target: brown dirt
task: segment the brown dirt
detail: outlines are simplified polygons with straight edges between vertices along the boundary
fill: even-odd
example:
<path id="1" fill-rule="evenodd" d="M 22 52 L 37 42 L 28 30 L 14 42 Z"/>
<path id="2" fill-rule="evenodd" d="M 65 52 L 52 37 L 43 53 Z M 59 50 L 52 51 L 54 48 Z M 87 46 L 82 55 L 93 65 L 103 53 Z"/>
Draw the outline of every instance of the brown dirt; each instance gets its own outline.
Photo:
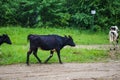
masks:
<path id="1" fill-rule="evenodd" d="M 52 63 L 54 64 L 32 64 L 29 66 L 28 66 L 24 64 L 19 64 L 3 66 L 0 66 L 0 80 L 120 80 L 120 61 L 116 62 L 100 63 L 70 63 L 58 64 Z"/>
<path id="2" fill-rule="evenodd" d="M 109 50 L 111 46 L 112 47 L 114 45 L 110 45 L 106 44 L 107 45 L 78 45 L 75 47 L 74 48 L 87 49 L 91 49 L 104 50 Z M 119 49 L 119 45 L 117 49 L 116 47 L 117 51 Z"/>

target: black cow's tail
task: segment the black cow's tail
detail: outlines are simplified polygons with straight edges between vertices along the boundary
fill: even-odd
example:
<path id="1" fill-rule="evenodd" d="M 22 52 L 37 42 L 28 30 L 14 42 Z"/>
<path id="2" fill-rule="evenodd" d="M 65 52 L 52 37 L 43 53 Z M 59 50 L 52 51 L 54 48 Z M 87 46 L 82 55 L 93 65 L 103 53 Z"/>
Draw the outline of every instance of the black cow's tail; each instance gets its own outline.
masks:
<path id="1" fill-rule="evenodd" d="M 29 41 L 31 36 L 33 35 L 31 34 L 30 33 L 27 37 L 27 41 Z"/>

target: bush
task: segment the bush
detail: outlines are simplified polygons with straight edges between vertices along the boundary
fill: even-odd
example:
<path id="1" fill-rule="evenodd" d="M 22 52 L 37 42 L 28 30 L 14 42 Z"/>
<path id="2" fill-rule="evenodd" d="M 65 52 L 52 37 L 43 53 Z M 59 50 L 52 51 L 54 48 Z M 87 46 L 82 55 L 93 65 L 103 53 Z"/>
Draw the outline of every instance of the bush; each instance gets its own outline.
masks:
<path id="1" fill-rule="evenodd" d="M 97 32 L 101 31 L 101 27 L 97 25 L 95 25 L 92 27 L 92 31 Z"/>
<path id="2" fill-rule="evenodd" d="M 120 0 L 93 0 L 95 1 L 89 0 L 0 0 L 0 26 L 9 25 L 14 25 L 14 26 L 18 25 L 26 27 L 34 27 L 55 26 L 64 27 L 68 26 L 77 27 L 84 29 L 89 29 L 95 31 L 103 30 L 107 30 L 110 26 L 115 25 L 120 26 L 119 20 L 120 21 Z M 96 10 L 96 14 L 94 16 L 94 23 L 97 24 L 93 27 L 91 27 L 92 19 L 91 11 L 92 9 Z"/>

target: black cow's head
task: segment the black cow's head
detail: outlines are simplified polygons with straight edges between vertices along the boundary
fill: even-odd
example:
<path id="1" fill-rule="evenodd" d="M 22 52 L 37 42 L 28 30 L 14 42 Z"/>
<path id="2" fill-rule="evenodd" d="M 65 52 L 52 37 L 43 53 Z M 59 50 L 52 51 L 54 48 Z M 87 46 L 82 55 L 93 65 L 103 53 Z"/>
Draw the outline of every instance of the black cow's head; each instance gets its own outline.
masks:
<path id="1" fill-rule="evenodd" d="M 4 42 L 8 44 L 12 44 L 12 43 L 8 35 L 7 34 L 3 34 L 2 36 L 3 38 L 3 42 Z"/>
<path id="2" fill-rule="evenodd" d="M 66 37 L 68 36 L 66 36 L 64 37 L 68 40 L 66 40 L 66 44 L 71 46 L 75 46 L 75 44 L 71 36 Z"/>

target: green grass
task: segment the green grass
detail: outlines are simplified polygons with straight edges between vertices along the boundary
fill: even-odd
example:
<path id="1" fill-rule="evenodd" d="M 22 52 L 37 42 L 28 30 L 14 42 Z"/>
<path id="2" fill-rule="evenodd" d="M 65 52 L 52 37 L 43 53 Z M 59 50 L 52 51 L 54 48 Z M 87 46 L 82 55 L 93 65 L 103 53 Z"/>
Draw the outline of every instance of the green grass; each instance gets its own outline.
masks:
<path id="1" fill-rule="evenodd" d="M 13 27 L 8 27 L 4 28 L 0 28 L 0 34 L 4 34 L 5 33 L 9 35 L 13 43 L 13 44 L 17 45 L 20 44 L 22 45 L 27 44 L 27 35 L 30 34 L 38 34 L 42 35 L 49 34 L 57 34 L 62 36 L 67 35 L 71 35 L 73 38 L 76 44 L 107 44 L 109 43 L 108 38 L 108 34 L 102 33 L 103 32 L 97 33 L 93 33 L 86 31 L 82 31 L 78 29 L 70 28 L 56 28 L 58 27 L 52 28 L 29 28 Z"/>
<path id="2" fill-rule="evenodd" d="M 12 64 L 21 63 L 25 63 L 26 61 L 26 54 L 28 50 L 29 46 L 29 43 L 27 41 L 27 35 L 30 34 L 38 34 L 42 35 L 49 34 L 57 34 L 62 36 L 67 35 L 71 35 L 73 37 L 74 41 L 77 45 L 80 44 L 108 44 L 107 35 L 107 34 L 101 32 L 99 33 L 92 33 L 88 31 L 82 31 L 78 29 L 70 28 L 56 28 L 58 27 L 50 28 L 30 28 L 12 27 L 7 27 L 3 28 L 4 27 L 0 28 L 0 35 L 4 34 L 8 34 L 9 35 L 11 39 L 13 44 L 12 45 L 4 44 L 0 46 L 0 65 Z M 81 49 L 69 48 L 65 48 L 61 50 L 61 58 L 63 62 L 96 62 L 107 61 L 108 57 L 107 51 L 99 50 L 91 50 Z M 38 56 L 40 57 L 42 61 L 46 61 L 45 60 L 49 55 L 49 51 L 45 51 L 39 50 L 38 52 Z M 56 54 L 54 54 L 53 58 L 48 62 L 50 63 L 58 63 L 58 58 Z M 36 59 L 32 54 L 30 58 L 30 63 L 36 63 L 37 61 Z"/>
<path id="3" fill-rule="evenodd" d="M 67 47 L 69 48 L 65 48 L 61 50 L 61 58 L 63 62 L 81 62 L 79 63 L 88 62 L 106 62 L 108 58 L 108 56 L 107 51 L 99 50 L 92 50 L 82 49 L 78 49 Z M 25 63 L 26 61 L 26 57 L 27 53 L 26 55 L 29 46 L 27 45 L 9 45 L 5 44 L 1 46 L 0 57 L 0 65 L 12 64 L 21 63 Z M 47 51 L 39 50 L 38 53 L 39 58 L 42 60 L 43 63 L 47 58 L 49 55 L 49 51 Z M 50 59 L 48 63 L 58 63 L 58 58 L 56 52 L 53 57 Z M 30 57 L 30 62 L 31 64 L 36 63 L 38 62 L 34 56 L 33 57 L 33 53 Z"/>

